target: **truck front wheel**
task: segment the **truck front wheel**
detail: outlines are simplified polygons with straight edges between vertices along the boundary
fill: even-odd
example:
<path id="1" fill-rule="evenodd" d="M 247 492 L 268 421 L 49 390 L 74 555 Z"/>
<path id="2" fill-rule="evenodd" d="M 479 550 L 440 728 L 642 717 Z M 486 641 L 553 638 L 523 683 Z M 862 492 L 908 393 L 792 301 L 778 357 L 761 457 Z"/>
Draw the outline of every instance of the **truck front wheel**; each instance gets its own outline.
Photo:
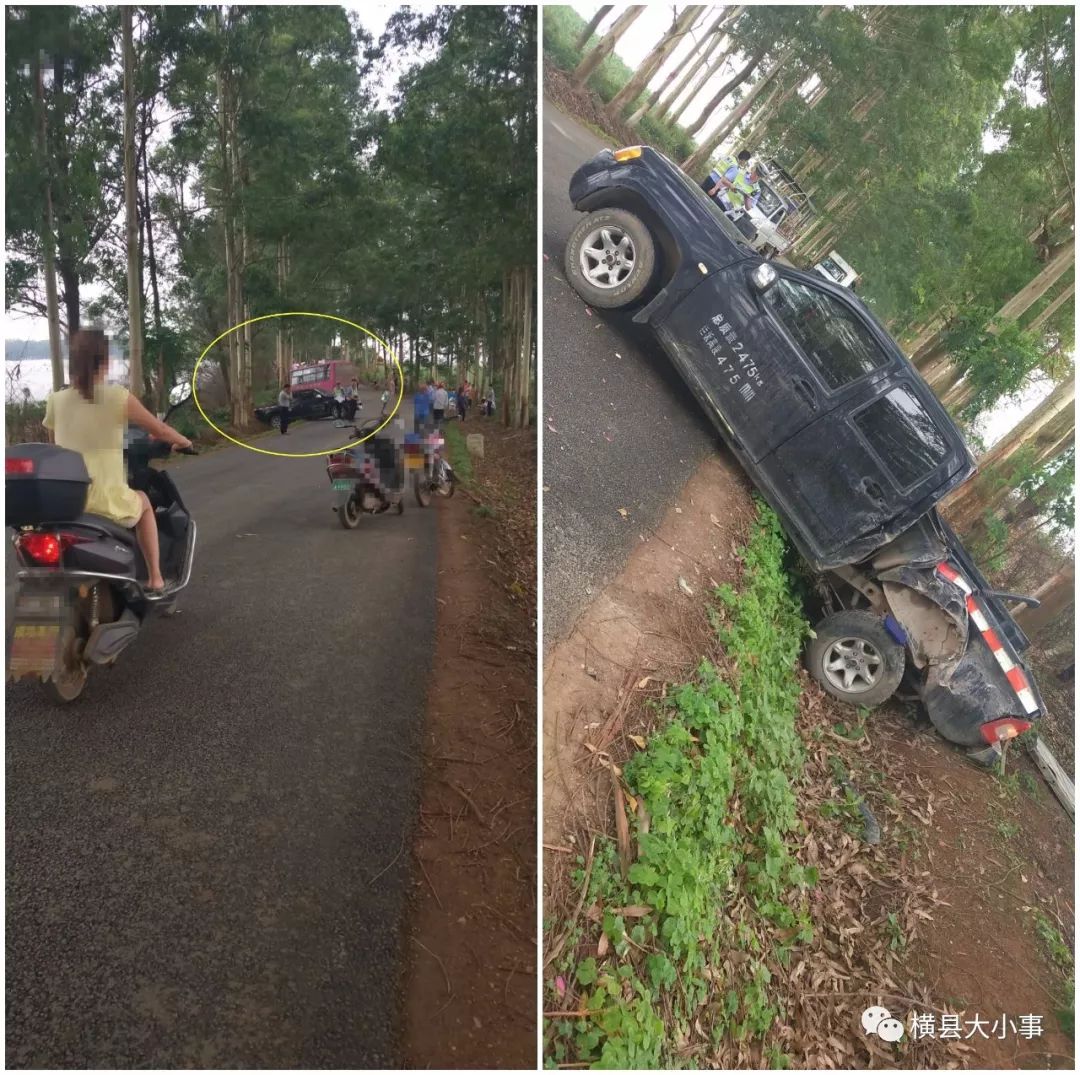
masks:
<path id="1" fill-rule="evenodd" d="M 567 278 L 578 295 L 589 304 L 598 308 L 613 309 L 629 306 L 643 297 L 651 284 L 656 265 L 655 243 L 647 227 L 639 218 L 622 209 L 601 209 L 584 215 L 569 237 L 564 256 L 564 265 Z"/>
<path id="2" fill-rule="evenodd" d="M 825 617 L 815 628 L 816 635 L 807 650 L 806 659 L 808 671 L 831 696 L 850 704 L 869 708 L 880 705 L 893 695 L 903 676 L 905 665 L 905 650 L 888 633 L 881 618 L 873 613 L 859 610 L 845 610 Z"/>

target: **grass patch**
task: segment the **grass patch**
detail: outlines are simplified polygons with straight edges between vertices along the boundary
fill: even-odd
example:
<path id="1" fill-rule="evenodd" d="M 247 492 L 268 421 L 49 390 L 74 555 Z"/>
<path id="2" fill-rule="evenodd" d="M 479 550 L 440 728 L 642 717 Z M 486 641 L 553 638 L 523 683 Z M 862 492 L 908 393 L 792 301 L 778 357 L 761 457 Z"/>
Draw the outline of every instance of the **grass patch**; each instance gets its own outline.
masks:
<path id="1" fill-rule="evenodd" d="M 548 1063 L 582 1063 L 604 1068 L 686 1066 L 679 1047 L 699 1025 L 713 1041 L 762 1039 L 782 1015 L 768 964 L 787 966 L 792 946 L 812 940 L 807 890 L 818 882 L 816 870 L 801 867 L 792 853 L 792 837 L 801 829 L 793 785 L 805 762 L 796 726 L 800 690 L 795 667 L 808 628 L 784 567 L 785 540 L 775 514 L 759 504 L 759 516 L 742 556 L 745 566 L 742 591 L 719 587 L 714 622 L 723 664 L 704 659 L 691 681 L 669 690 L 660 729 L 625 766 L 625 786 L 644 811 L 630 810 L 631 841 L 640 851 L 623 881 L 615 841 L 602 842 L 595 855 L 585 904 L 599 929 L 590 959 L 570 946 L 559 970 L 575 990 L 577 1017 L 549 1021 L 545 1031 Z M 783 1066 L 787 1058 L 772 1043 L 763 1043 L 772 1066 Z M 575 885 L 583 884 L 585 863 L 579 859 Z"/>
<path id="2" fill-rule="evenodd" d="M 460 427 L 461 423 L 450 421 L 443 426 L 443 434 L 445 439 L 447 458 L 454 472 L 456 479 L 463 484 L 467 485 L 472 483 L 474 476 L 472 459 L 467 449 L 465 435 Z"/>

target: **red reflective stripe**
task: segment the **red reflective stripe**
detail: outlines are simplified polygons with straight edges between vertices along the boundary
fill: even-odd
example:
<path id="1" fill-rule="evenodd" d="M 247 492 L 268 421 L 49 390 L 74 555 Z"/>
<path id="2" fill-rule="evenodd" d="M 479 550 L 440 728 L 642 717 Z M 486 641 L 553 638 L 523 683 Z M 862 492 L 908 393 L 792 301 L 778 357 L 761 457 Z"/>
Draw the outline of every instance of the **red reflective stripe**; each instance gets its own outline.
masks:
<path id="1" fill-rule="evenodd" d="M 969 595 L 966 599 L 966 607 L 968 612 L 971 613 L 976 611 L 980 611 L 973 597 Z"/>
<path id="2" fill-rule="evenodd" d="M 941 562 L 938 566 L 938 571 L 948 579 L 951 581 L 956 579 L 958 577 L 958 573 L 946 562 Z"/>
<path id="3" fill-rule="evenodd" d="M 1025 675 L 1021 669 L 1015 667 L 1006 673 L 1009 681 L 1013 688 L 1018 692 L 1028 688 L 1028 684 Z"/>
<path id="4" fill-rule="evenodd" d="M 991 649 L 995 652 L 1004 648 L 1002 643 L 992 628 L 987 630 L 982 632 L 983 638 Z"/>

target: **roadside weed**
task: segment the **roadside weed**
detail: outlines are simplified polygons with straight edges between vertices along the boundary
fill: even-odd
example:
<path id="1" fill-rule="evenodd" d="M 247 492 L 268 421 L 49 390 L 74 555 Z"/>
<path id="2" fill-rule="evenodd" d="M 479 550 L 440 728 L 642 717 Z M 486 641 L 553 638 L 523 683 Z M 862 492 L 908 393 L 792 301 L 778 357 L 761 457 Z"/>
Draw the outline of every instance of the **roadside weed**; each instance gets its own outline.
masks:
<path id="1" fill-rule="evenodd" d="M 447 458 L 458 481 L 464 484 L 470 484 L 473 479 L 473 461 L 467 449 L 464 435 L 460 427 L 460 423 L 450 421 L 444 425 L 442 430 L 444 438 Z"/>
<path id="2" fill-rule="evenodd" d="M 623 881 L 614 840 L 598 844 L 585 903 L 597 942 L 561 968 L 578 985 L 577 1019 L 554 1019 L 548 1026 L 548 1052 L 564 1063 L 633 1068 L 686 1065 L 685 1045 L 693 1037 L 761 1039 L 783 1014 L 775 1001 L 767 961 L 787 963 L 792 945 L 811 940 L 806 891 L 817 882 L 817 870 L 802 867 L 792 855 L 791 842 L 800 829 L 793 786 L 805 759 L 795 725 L 799 694 L 796 664 L 807 627 L 783 566 L 785 543 L 777 518 L 762 506 L 743 559 L 743 589 L 718 588 L 712 623 L 723 655 L 721 665 L 704 659 L 692 681 L 669 689 L 660 726 L 645 748 L 625 763 L 624 781 L 645 810 L 630 817 L 631 844 L 640 850 Z M 767 1054 L 775 1067 L 787 1066 L 783 1052 L 772 1047 Z"/>

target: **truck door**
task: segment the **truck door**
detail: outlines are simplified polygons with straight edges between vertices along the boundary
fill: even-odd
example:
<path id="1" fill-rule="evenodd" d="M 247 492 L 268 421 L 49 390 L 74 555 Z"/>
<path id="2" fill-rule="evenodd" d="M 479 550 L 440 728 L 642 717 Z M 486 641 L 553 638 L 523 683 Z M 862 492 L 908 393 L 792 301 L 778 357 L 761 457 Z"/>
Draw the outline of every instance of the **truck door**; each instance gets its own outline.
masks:
<path id="1" fill-rule="evenodd" d="M 693 291 L 656 329 L 666 349 L 708 409 L 752 463 L 762 465 L 778 447 L 837 408 L 849 407 L 852 396 L 887 375 L 897 362 L 864 326 L 854 310 L 811 282 L 809 276 L 776 266 L 781 278 L 764 295 L 750 282 L 749 271 L 757 262 L 745 260 L 716 273 Z M 806 467 L 827 467 L 832 459 L 832 445 L 823 442 L 806 461 Z"/>

